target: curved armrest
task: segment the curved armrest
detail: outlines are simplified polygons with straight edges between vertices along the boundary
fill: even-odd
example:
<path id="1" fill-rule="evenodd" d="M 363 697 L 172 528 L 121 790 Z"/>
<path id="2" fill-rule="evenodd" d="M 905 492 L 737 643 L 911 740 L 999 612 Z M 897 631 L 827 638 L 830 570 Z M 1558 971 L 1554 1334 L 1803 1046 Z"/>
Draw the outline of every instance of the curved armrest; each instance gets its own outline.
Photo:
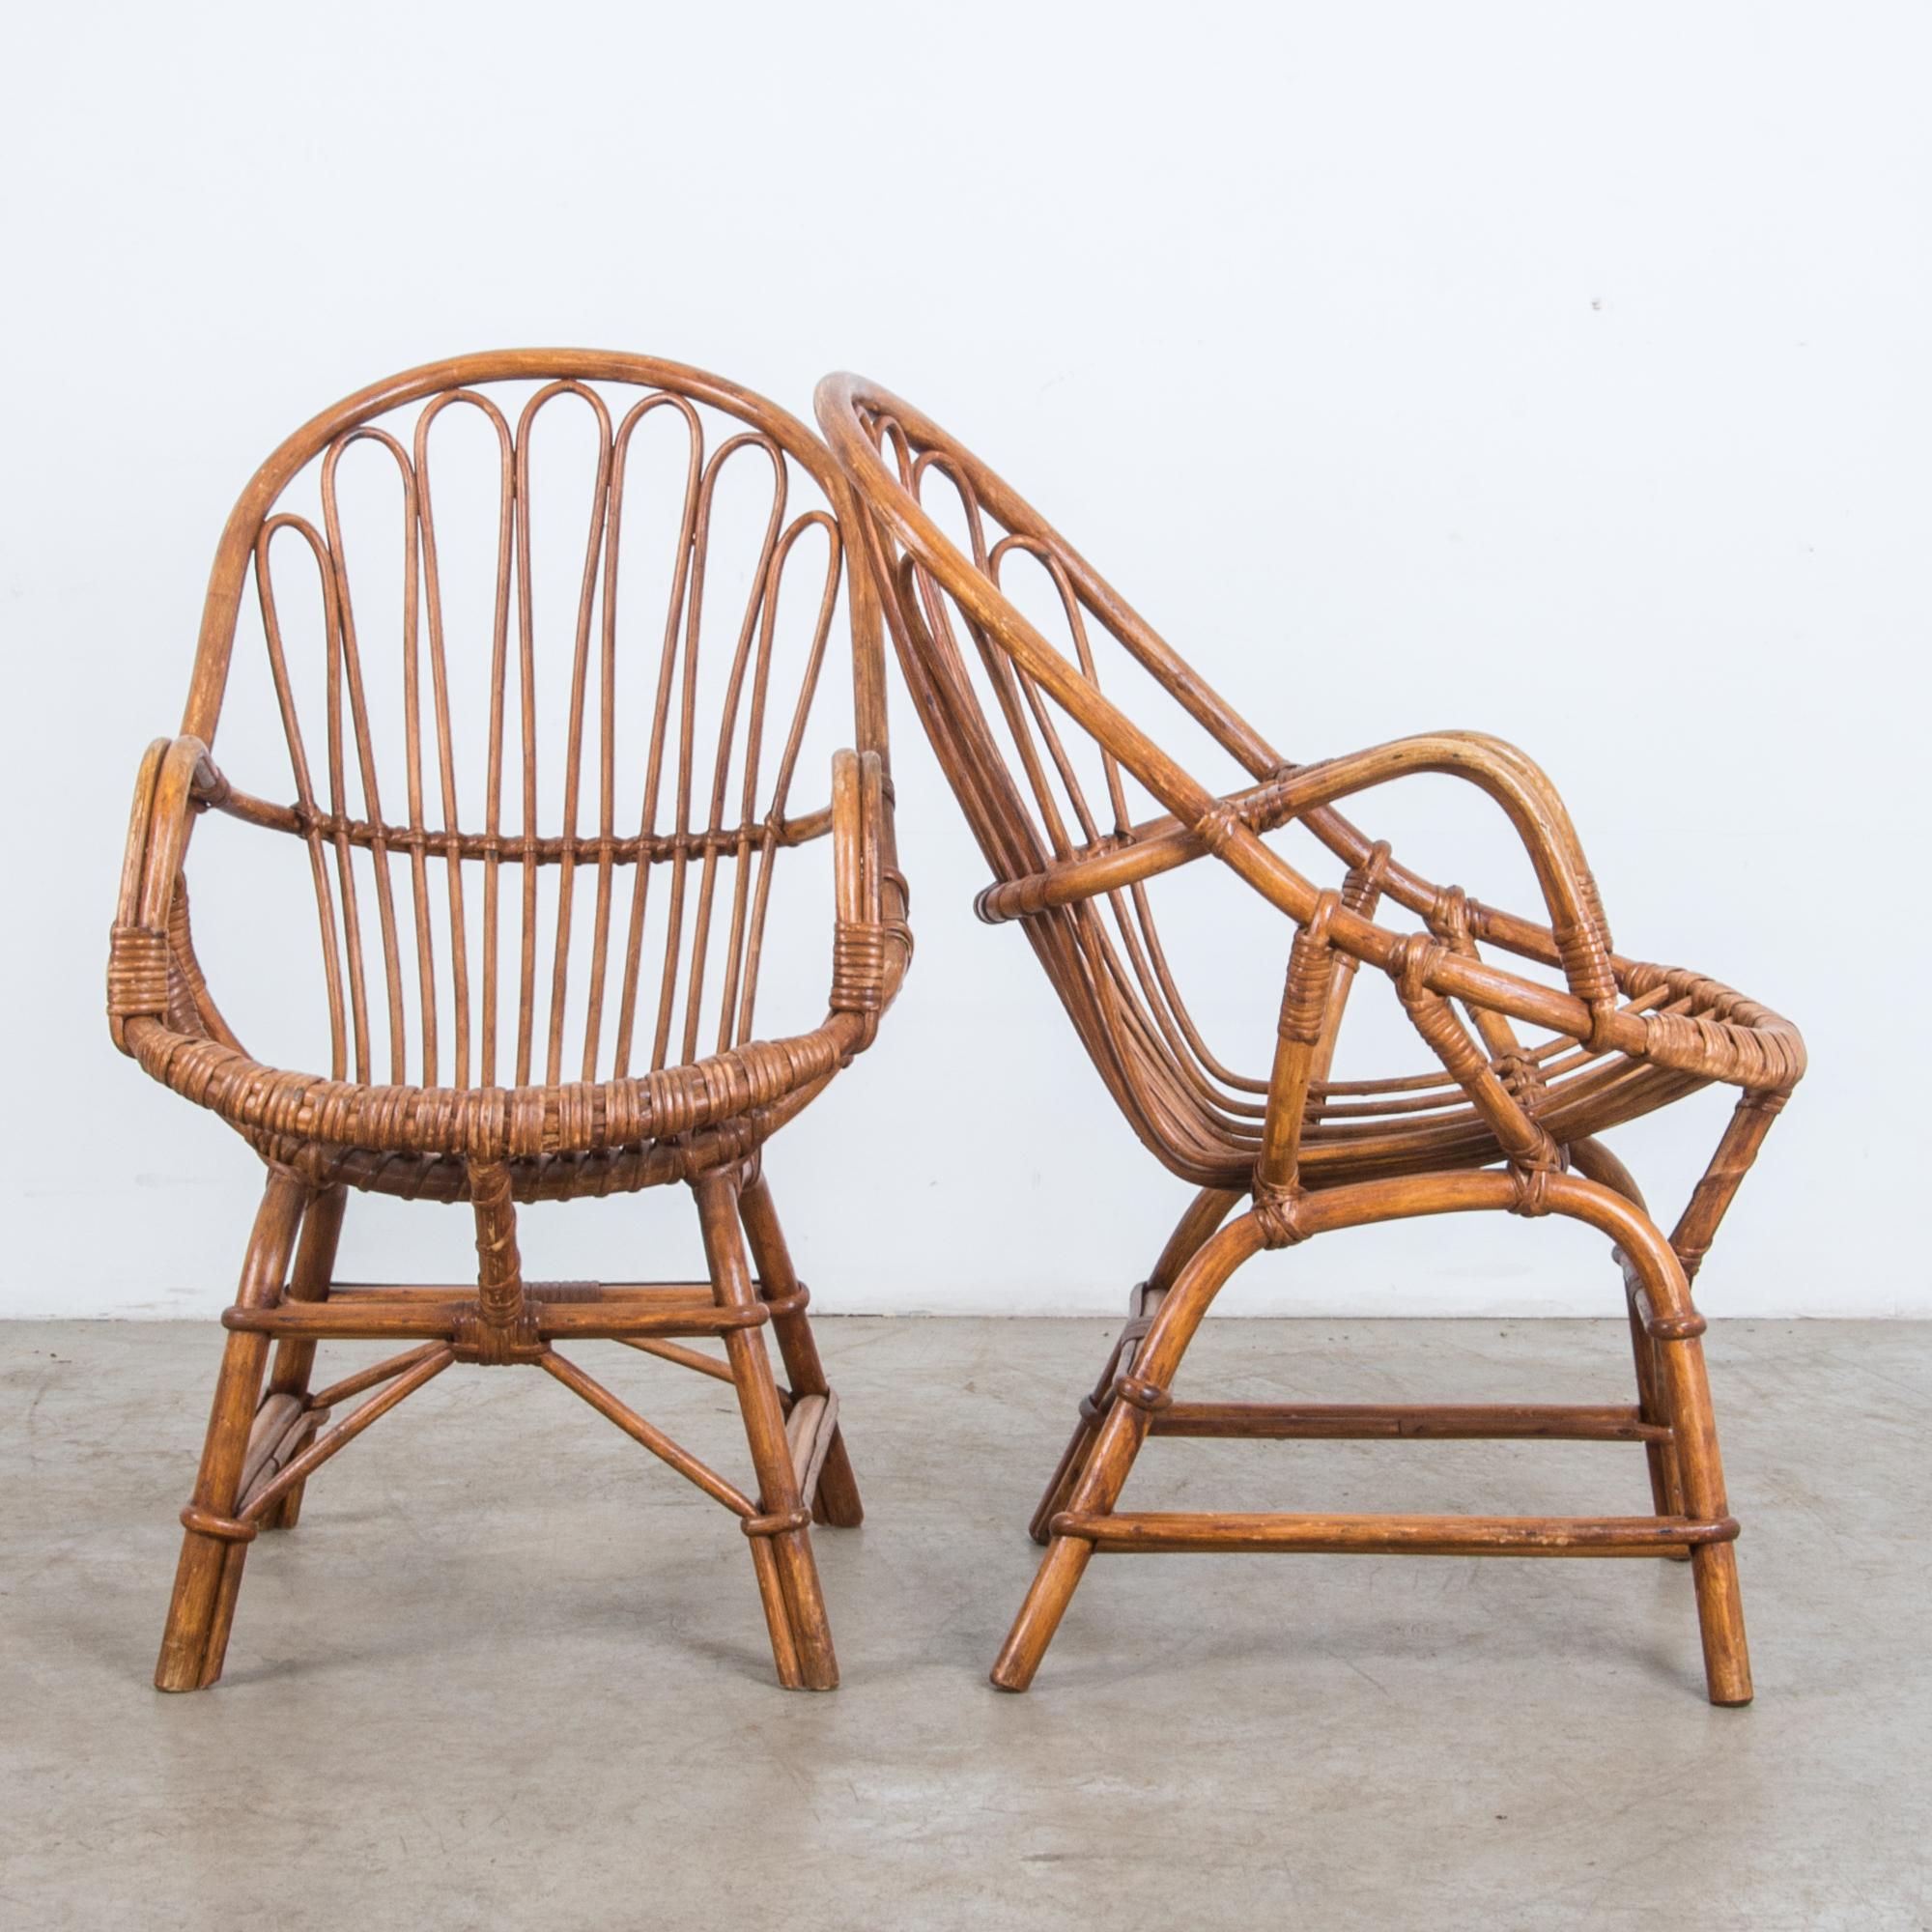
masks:
<path id="1" fill-rule="evenodd" d="M 1236 823 L 1254 833 L 1272 830 L 1349 796 L 1415 773 L 1431 772 L 1463 779 L 1485 790 L 1503 808 L 1528 852 L 1548 910 L 1558 956 L 1573 993 L 1594 1007 L 1615 999 L 1615 982 L 1600 897 L 1566 809 L 1547 776 L 1522 753 L 1499 739 L 1454 731 L 1417 735 L 1292 770 L 1217 804 L 1199 827 L 1170 816 L 1136 828 L 1129 838 L 1096 847 L 1026 878 L 1001 882 L 979 895 L 979 916 L 995 923 L 1126 887 L 1187 863 L 1221 842 L 1213 820 Z"/>
<path id="2" fill-rule="evenodd" d="M 108 974 L 108 1013 L 111 1037 L 123 1053 L 132 1051 L 126 1037 L 126 1020 L 141 1015 L 163 1016 L 167 1009 L 169 922 L 194 811 L 224 788 L 201 740 L 185 735 L 173 739 L 156 739 L 144 754 L 138 770 L 110 947 Z"/>
<path id="3" fill-rule="evenodd" d="M 1433 770 L 1469 779 L 1497 798 L 1524 840 L 1551 915 L 1551 939 L 1573 996 L 1596 1015 L 1614 1007 L 1617 989 L 1600 900 L 1566 811 L 1548 779 L 1525 755 L 1500 741 L 1462 732 L 1407 739 L 1314 767 L 1286 768 L 1237 798 L 1219 798 L 1197 781 L 1004 600 L 985 569 L 970 562 L 913 506 L 887 513 L 904 551 L 895 582 L 883 579 L 901 626 L 921 642 L 923 660 L 934 656 L 933 639 L 908 592 L 922 570 L 935 576 L 969 621 L 987 630 L 1018 667 L 1168 809 L 1173 820 L 1144 828 L 1160 838 L 1156 854 L 1135 850 L 1134 838 L 1119 838 L 981 894 L 978 909 L 988 921 L 1009 918 L 1117 890 L 1212 850 L 1299 923 L 1312 917 L 1319 898 L 1310 883 L 1261 843 L 1256 832 L 1412 770 Z M 1226 742 L 1227 708 L 1208 721 L 1189 700 L 1204 688 L 1152 636 L 1138 628 L 1133 652 L 1146 665 L 1151 652 L 1167 660 L 1155 675 L 1167 692 Z M 894 480 L 864 437 L 836 436 L 840 456 L 894 496 Z M 1345 919 L 1336 938 L 1349 946 L 1353 923 Z M 1258 739 L 1236 754 L 1265 754 Z M 1089 587 L 1112 605 L 1096 578 Z M 875 510 L 882 497 L 866 488 Z"/>
<path id="4" fill-rule="evenodd" d="M 878 1018 L 896 995 L 912 955 L 905 882 L 895 866 L 889 783 L 879 753 L 841 750 L 834 756 L 832 807 L 836 909 L 833 985 L 829 1004 L 834 1013 L 852 1013 L 860 1020 L 853 1051 L 863 1050 L 876 1035 Z"/>
<path id="5" fill-rule="evenodd" d="M 1449 731 L 1411 736 L 1293 771 L 1279 782 L 1278 804 L 1289 809 L 1275 823 L 1405 776 L 1427 772 L 1461 779 L 1487 792 L 1502 809 L 1523 842 L 1548 910 L 1560 961 L 1572 992 L 1594 1007 L 1617 998 L 1609 937 L 1599 894 L 1568 812 L 1549 779 L 1524 753 L 1499 739 L 1472 732 Z"/>

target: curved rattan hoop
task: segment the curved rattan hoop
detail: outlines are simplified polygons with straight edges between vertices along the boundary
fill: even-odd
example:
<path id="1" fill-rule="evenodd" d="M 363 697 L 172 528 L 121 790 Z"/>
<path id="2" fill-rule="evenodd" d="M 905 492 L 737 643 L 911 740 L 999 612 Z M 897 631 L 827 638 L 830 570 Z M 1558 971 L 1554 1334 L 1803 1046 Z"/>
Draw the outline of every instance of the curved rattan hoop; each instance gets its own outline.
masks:
<path id="1" fill-rule="evenodd" d="M 490 383 L 524 380 L 616 383 L 689 397 L 768 435 L 822 490 L 844 525 L 849 515 L 848 487 L 819 440 L 797 418 L 755 392 L 709 372 L 672 360 L 616 352 L 577 349 L 535 349 L 473 353 L 417 366 L 357 390 L 296 430 L 265 460 L 238 499 L 221 535 L 204 602 L 193 676 L 181 729 L 212 746 L 219 716 L 236 625 L 259 529 L 291 480 L 313 459 L 348 433 L 395 409 L 440 394 Z M 860 750 L 886 749 L 884 671 L 875 597 L 864 573 L 854 573 L 850 583 Z"/>

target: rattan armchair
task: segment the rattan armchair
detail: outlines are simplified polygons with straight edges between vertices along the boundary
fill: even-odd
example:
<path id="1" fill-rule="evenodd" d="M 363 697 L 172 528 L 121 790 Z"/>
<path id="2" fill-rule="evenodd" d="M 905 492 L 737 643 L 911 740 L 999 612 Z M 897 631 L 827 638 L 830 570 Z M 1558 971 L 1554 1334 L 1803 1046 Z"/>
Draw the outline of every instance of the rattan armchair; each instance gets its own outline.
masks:
<path id="1" fill-rule="evenodd" d="M 1690 1557 L 1711 1700 L 1739 1705 L 1751 1696 L 1733 1541 L 1690 1280 L 1804 1063 L 1800 1036 L 1784 1019 L 1709 979 L 1619 954 L 1570 817 L 1546 775 L 1512 746 L 1464 732 L 1435 732 L 1305 765 L 1291 764 L 1227 703 L 1011 489 L 919 411 L 862 379 L 838 375 L 819 385 L 818 420 L 864 505 L 867 546 L 917 709 L 994 875 L 977 904 L 987 922 L 1019 921 L 1104 1083 L 1150 1151 L 1199 1190 L 1132 1306 L 1032 1526 L 1047 1552 L 991 1674 L 1002 1689 L 1026 1690 L 1094 1551 L 1337 1551 Z M 1607 1236 L 1622 1270 L 1635 1361 L 1635 1403 L 1620 1406 L 1293 1406 L 1179 1400 L 1173 1384 L 1205 1312 L 1236 1269 L 1257 1253 L 1369 1222 L 1470 1211 L 1571 1216 Z M 1552 1437 L 1644 1444 L 1653 1512 L 1588 1518 L 1135 1513 L 1118 1507 L 1131 1465 L 1149 1435 L 1265 1437 Z M 1160 877 L 1205 857 L 1217 861 L 1293 923 L 1277 1026 L 1265 1070 L 1238 1074 L 1213 1054 L 1184 1003 L 1152 910 Z M 1545 904 L 1536 918 L 1512 915 L 1421 877 L 1340 812 L 1340 802 L 1416 773 L 1446 774 L 1479 788 L 1503 810 L 1527 853 Z M 1667 1240 L 1602 1135 L 1715 1081 L 1740 1090 L 1715 1155 Z M 1340 1080 L 1330 1070 L 1346 1002 L 1362 967 L 1382 978 L 1424 1045 L 1424 1072 Z M 1321 888 L 1265 839 L 1300 826 L 1341 876 Z M 1236 782 L 1210 786 L 1167 749 L 1181 734 L 1229 766 Z M 1023 616 L 1006 579 L 1031 568 L 1043 616 Z"/>
<path id="2" fill-rule="evenodd" d="M 268 1168 L 227 1337 L 156 1679 L 167 1690 L 202 1689 L 219 1677 L 245 1555 L 258 1531 L 293 1527 L 310 1476 L 360 1433 L 453 1363 L 535 1365 L 733 1514 L 747 1537 L 781 1684 L 829 1690 L 838 1678 L 809 1523 L 857 1524 L 860 1496 L 762 1165 L 762 1149 L 873 1037 L 911 952 L 893 840 L 878 608 L 867 574 L 846 572 L 847 486 L 810 432 L 764 400 L 712 375 L 638 355 L 517 351 L 435 363 L 374 385 L 317 416 L 270 457 L 240 498 L 217 550 L 182 733 L 154 743 L 140 766 L 107 976 L 112 1038 L 152 1076 L 238 1129 Z M 329 1040 L 327 1074 L 256 1058 L 225 1020 L 195 953 L 184 864 L 197 817 L 211 811 L 258 829 L 312 885 L 320 950 L 290 935 L 286 983 L 306 949 Z M 682 1283 L 530 1282 L 520 1262 L 516 1207 L 677 1183 L 694 1192 L 710 1278 Z M 476 1280 L 445 1287 L 338 1284 L 332 1277 L 346 1197 L 355 1190 L 470 1206 Z M 785 1037 L 752 1032 L 776 870 L 795 846 L 831 841 L 830 1011 Z M 744 1487 L 704 1464 L 560 1350 L 602 1338 L 732 1384 L 753 1467 Z M 213 754 L 243 602 L 259 627 L 288 767 L 226 771 Z M 793 805 L 817 695 L 841 683 L 848 635 L 853 716 L 824 805 Z M 386 476 L 387 559 L 352 548 L 345 459 Z M 571 483 L 538 487 L 537 426 L 569 415 L 588 458 Z M 314 1389 L 317 1345 L 340 1338 L 386 1340 L 402 1351 Z M 564 531 L 569 593 L 543 600 L 531 533 Z M 721 567 L 720 498 L 751 491 L 750 534 Z M 438 513 L 454 498 L 479 504 L 483 538 L 464 556 Z M 483 448 L 480 467 L 446 436 L 460 416 Z M 663 597 L 617 591 L 646 574 L 648 553 Z M 774 1330 L 788 1387 L 775 1378 L 763 1329 Z M 475 595 L 460 611 L 447 592 L 465 571 Z M 782 936 L 797 959 L 825 942 Z"/>

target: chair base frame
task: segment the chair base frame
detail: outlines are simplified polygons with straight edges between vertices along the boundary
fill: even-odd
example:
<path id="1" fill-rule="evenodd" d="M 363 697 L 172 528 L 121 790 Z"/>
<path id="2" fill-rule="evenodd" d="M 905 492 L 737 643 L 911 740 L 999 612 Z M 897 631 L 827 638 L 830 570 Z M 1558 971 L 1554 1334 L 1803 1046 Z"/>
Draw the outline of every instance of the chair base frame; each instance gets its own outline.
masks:
<path id="1" fill-rule="evenodd" d="M 346 1196 L 344 1187 L 314 1188 L 288 1168 L 271 1165 L 242 1273 L 195 1489 L 182 1516 L 185 1537 L 155 1681 L 163 1691 L 204 1690 L 220 1678 L 248 1547 L 260 1531 L 295 1527 L 309 1476 L 376 1421 L 455 1362 L 538 1367 L 736 1516 L 748 1541 L 780 1682 L 785 1689 L 833 1690 L 838 1671 L 809 1531 L 812 1522 L 854 1527 L 864 1511 L 806 1310 L 810 1294 L 797 1276 L 758 1161 L 704 1172 L 692 1181 L 711 1278 L 698 1283 L 529 1283 L 523 1280 L 507 1175 L 498 1163 L 471 1164 L 479 1263 L 476 1288 L 347 1285 L 331 1280 Z M 734 1385 L 755 1474 L 750 1493 L 717 1473 L 554 1349 L 560 1340 L 611 1340 Z M 403 1339 L 417 1345 L 317 1391 L 310 1388 L 317 1344 L 324 1339 Z M 759 1328 L 774 1330 L 788 1387 L 779 1385 Z M 722 1337 L 723 1360 L 677 1339 Z M 357 1395 L 363 1399 L 338 1420 L 331 1412 Z"/>
<path id="2" fill-rule="evenodd" d="M 1229 1189 L 1204 1188 L 1184 1214 L 1147 1282 L 1135 1290 L 1128 1316 L 1035 1515 L 1030 1531 L 1047 1551 L 990 1674 L 999 1689 L 1027 1690 L 1094 1553 L 1243 1551 L 1525 1556 L 1654 1556 L 1690 1564 L 1709 1698 L 1719 1706 L 1747 1705 L 1753 1693 L 1733 1548 L 1740 1527 L 1728 1512 L 1700 1337 L 1705 1329 L 1689 1284 L 1777 1106 L 1747 1094 L 1707 1176 L 1670 1240 L 1653 1225 L 1627 1172 L 1601 1144 L 1581 1140 L 1568 1151 L 1577 1172 L 1548 1175 L 1531 1207 L 1513 1173 L 1486 1169 L 1357 1183 L 1296 1196 L 1291 1224 L 1255 1209 L 1228 1219 L 1244 1196 Z M 1175 1375 L 1210 1303 L 1240 1265 L 1263 1248 L 1347 1227 L 1426 1214 L 1493 1210 L 1564 1213 L 1608 1235 L 1624 1274 L 1639 1397 L 1634 1405 L 1293 1405 L 1176 1401 Z M 1155 1435 L 1264 1439 L 1542 1439 L 1628 1441 L 1645 1446 L 1654 1510 L 1649 1517 L 1490 1517 L 1122 1512 L 1117 1505 L 1142 1445 Z"/>

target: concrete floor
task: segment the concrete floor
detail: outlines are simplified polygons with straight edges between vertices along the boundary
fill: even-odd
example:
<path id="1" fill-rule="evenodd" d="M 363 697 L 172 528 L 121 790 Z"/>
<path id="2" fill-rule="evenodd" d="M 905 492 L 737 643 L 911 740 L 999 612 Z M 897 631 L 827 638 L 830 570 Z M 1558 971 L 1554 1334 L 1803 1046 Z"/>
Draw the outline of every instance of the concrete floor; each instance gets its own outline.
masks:
<path id="1" fill-rule="evenodd" d="M 313 1484 L 299 1529 L 254 1547 L 222 1686 L 167 1699 L 148 1684 L 219 1336 L 213 1325 L 7 1324 L 0 1328 L 0 1923 L 10 1928 L 607 1927 L 841 1928 L 1438 1927 L 1925 1928 L 1932 1716 L 1926 1661 L 1932 1324 L 1718 1322 L 1710 1342 L 1757 1676 L 1756 1706 L 1720 1712 L 1704 1703 L 1688 1572 L 1676 1564 L 1176 1556 L 1096 1562 L 1030 1696 L 994 1693 L 983 1674 L 1034 1566 L 1022 1526 L 1109 1331 L 1097 1321 L 824 1321 L 820 1327 L 870 1514 L 863 1530 L 817 1538 L 845 1685 L 825 1697 L 776 1690 L 743 1538 L 722 1513 L 543 1377 L 453 1371 L 348 1451 Z M 1140 1506 L 1636 1511 L 1648 1506 L 1640 1451 L 1625 1445 L 1168 1443 L 1151 1444 L 1128 1492 Z M 1251 1399 L 1623 1399 L 1627 1358 L 1621 1323 L 1227 1321 L 1209 1321 L 1187 1383 Z M 591 1344 L 596 1371 L 735 1472 L 730 1391 L 665 1365 Z"/>

